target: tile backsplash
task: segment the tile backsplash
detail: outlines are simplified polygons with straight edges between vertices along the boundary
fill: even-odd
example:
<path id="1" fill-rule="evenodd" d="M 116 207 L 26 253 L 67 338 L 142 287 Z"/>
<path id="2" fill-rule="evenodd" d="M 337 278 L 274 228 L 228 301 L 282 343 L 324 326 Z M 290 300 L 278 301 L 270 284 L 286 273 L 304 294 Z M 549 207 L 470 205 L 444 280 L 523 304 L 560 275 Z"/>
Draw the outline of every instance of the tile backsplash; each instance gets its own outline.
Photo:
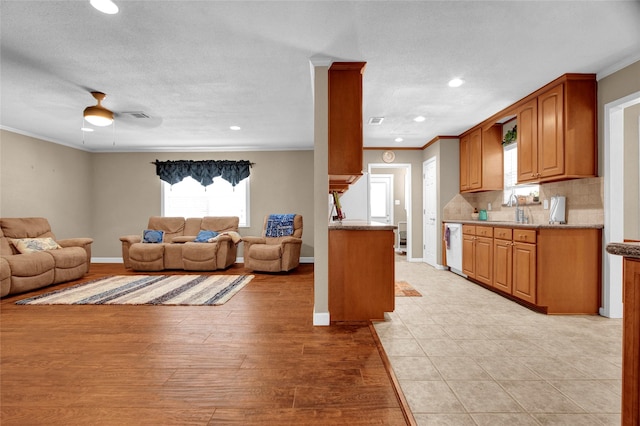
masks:
<path id="1" fill-rule="evenodd" d="M 596 177 L 541 184 L 539 194 L 540 204 L 526 205 L 524 211 L 530 223 L 536 224 L 549 223 L 549 210 L 543 208 L 544 199 L 549 201 L 552 196 L 561 195 L 566 197 L 566 219 L 568 224 L 585 225 L 604 224 L 604 178 Z M 491 209 L 488 213 L 488 220 L 499 221 L 515 221 L 515 207 L 502 206 L 503 191 L 488 191 L 486 192 L 458 194 L 444 208 L 443 220 L 470 220 L 474 208 L 487 210 L 488 204 L 491 203 Z"/>

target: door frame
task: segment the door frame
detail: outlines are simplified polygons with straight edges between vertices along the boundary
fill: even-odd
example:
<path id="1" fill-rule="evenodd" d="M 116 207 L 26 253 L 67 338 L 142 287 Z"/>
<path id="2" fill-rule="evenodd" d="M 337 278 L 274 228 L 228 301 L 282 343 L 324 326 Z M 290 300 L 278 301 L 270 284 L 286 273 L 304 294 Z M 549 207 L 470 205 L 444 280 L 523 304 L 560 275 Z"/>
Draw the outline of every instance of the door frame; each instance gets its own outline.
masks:
<path id="1" fill-rule="evenodd" d="M 423 207 L 423 246 L 422 261 L 434 267 L 438 266 L 437 246 L 438 242 L 438 233 L 437 226 L 439 215 L 438 201 L 437 162 L 436 156 L 433 156 L 422 162 L 422 169 Z M 433 249 L 435 254 L 433 264 L 427 262 L 426 254 L 427 242 L 426 233 L 427 235 L 427 221 L 426 212 L 427 208 L 426 185 L 426 168 L 433 162 L 435 169 L 435 180 L 434 184 L 435 188 L 435 199 L 433 200 L 435 203 L 435 239 Z"/>
<path id="2" fill-rule="evenodd" d="M 400 168 L 405 170 L 405 206 L 407 213 L 407 255 L 406 259 L 409 261 L 419 261 L 420 259 L 416 260 L 412 259 L 412 215 L 412 200 L 411 193 L 412 169 L 410 163 L 368 163 L 368 172 L 370 177 L 373 169 L 381 169 L 383 168 L 396 169 Z"/>
<path id="3" fill-rule="evenodd" d="M 605 252 L 607 244 L 614 242 L 622 242 L 624 238 L 624 193 L 619 189 L 624 187 L 624 169 L 619 165 L 624 163 L 624 110 L 640 102 L 640 92 L 636 92 L 604 105 L 604 231 L 602 248 L 603 252 L 603 273 L 602 306 L 598 312 L 602 316 L 613 318 L 622 318 L 622 257 Z"/>

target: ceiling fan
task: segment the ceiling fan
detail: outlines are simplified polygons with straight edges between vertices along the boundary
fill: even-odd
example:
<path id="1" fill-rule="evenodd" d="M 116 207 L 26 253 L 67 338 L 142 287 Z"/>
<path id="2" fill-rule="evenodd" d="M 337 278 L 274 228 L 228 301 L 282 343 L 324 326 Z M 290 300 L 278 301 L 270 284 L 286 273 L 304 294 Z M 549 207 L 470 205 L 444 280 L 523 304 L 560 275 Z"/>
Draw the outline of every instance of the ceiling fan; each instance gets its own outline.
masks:
<path id="1" fill-rule="evenodd" d="M 101 103 L 106 96 L 103 92 L 91 92 L 92 96 L 97 100 L 97 104 L 93 106 L 89 106 L 84 109 L 83 116 L 90 124 L 101 127 L 107 126 L 113 123 L 114 119 L 114 113 L 110 110 L 102 106 Z"/>
<path id="2" fill-rule="evenodd" d="M 130 125 L 135 125 L 149 128 L 159 126 L 163 121 L 161 117 L 151 115 L 139 109 L 123 111 L 113 111 L 103 106 L 102 102 L 107 96 L 105 93 L 97 91 L 89 91 L 97 102 L 96 105 L 91 105 L 86 107 L 83 112 L 83 119 L 89 123 L 97 127 L 104 127 L 113 124 L 116 118 L 122 123 Z M 142 107 L 129 101 L 123 101 L 130 107 Z"/>

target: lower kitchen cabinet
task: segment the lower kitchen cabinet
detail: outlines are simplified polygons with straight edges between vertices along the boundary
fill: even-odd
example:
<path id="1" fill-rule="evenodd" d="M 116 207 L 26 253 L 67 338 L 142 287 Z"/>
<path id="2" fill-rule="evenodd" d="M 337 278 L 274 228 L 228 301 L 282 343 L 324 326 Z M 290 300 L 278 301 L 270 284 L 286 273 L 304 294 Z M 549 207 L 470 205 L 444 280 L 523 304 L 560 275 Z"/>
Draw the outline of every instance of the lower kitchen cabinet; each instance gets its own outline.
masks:
<path id="1" fill-rule="evenodd" d="M 487 285 L 491 285 L 492 281 L 493 261 L 493 228 L 484 226 L 475 226 L 463 225 L 463 272 L 469 277 Z"/>
<path id="2" fill-rule="evenodd" d="M 558 227 L 539 227 L 531 229 L 519 227 L 491 227 L 463 224 L 464 241 L 463 248 L 463 271 L 471 280 L 496 290 L 501 294 L 517 299 L 537 310 L 550 314 L 597 314 L 600 306 L 602 241 L 600 228 Z M 484 228 L 484 236 L 477 235 L 480 228 Z M 488 246 L 491 254 L 485 253 Z"/>
<path id="3" fill-rule="evenodd" d="M 363 321 L 384 319 L 384 312 L 393 312 L 395 307 L 395 290 L 394 286 L 395 274 L 395 235 L 392 226 L 367 229 L 350 229 L 346 226 L 341 228 L 336 225 L 329 232 L 329 308 L 332 321 Z"/>

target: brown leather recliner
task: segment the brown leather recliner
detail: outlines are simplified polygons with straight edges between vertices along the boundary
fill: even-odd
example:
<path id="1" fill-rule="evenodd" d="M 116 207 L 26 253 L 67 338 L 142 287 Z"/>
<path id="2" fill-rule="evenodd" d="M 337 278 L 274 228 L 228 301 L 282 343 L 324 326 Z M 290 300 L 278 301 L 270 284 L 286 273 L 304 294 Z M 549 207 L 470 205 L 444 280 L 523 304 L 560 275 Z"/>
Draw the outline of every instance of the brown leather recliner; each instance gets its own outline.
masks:
<path id="1" fill-rule="evenodd" d="M 293 222 L 293 234 L 288 236 L 274 237 L 266 236 L 269 214 L 264 219 L 262 237 L 243 237 L 242 240 L 244 244 L 244 266 L 250 270 L 266 272 L 278 272 L 289 271 L 295 268 L 299 265 L 300 255 L 302 243 L 303 223 L 303 219 L 301 215 L 295 215 Z"/>

